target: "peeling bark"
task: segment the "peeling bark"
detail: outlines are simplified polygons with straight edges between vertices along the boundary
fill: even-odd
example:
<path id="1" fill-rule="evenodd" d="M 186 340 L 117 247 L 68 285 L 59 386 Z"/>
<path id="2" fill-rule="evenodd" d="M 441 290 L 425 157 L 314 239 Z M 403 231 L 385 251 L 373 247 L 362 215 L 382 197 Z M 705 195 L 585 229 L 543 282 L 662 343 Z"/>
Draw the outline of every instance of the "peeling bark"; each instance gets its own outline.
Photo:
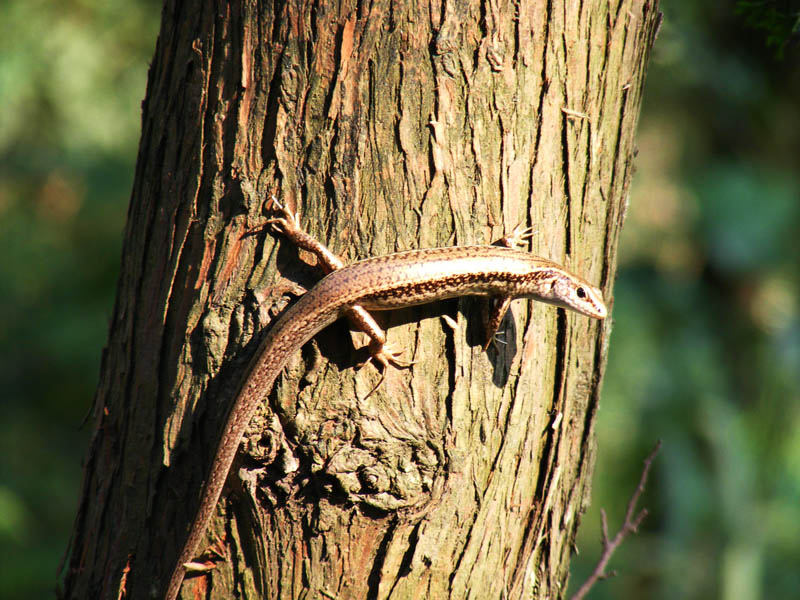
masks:
<path id="1" fill-rule="evenodd" d="M 222 420 L 260 337 L 299 284 L 308 287 L 320 276 L 304 255 L 268 233 L 250 234 L 265 221 L 265 200 L 274 192 L 301 209 L 303 226 L 347 261 L 408 248 L 488 243 L 520 223 L 535 228 L 532 252 L 562 263 L 602 287 L 610 300 L 632 160 L 644 73 L 659 18 L 655 3 L 646 1 L 546 3 L 364 3 L 166 2 L 143 110 L 143 130 L 115 307 L 94 408 L 94 430 L 61 596 L 69 598 L 159 597 L 195 508 Z M 363 338 L 338 322 L 292 359 L 247 433 L 207 539 L 225 556 L 204 555 L 213 569 L 184 581 L 183 597 L 348 598 L 561 598 L 578 521 L 587 504 L 594 461 L 594 424 L 610 326 L 540 304 L 515 302 L 503 343 L 486 353 L 480 350 L 480 301 L 464 299 L 379 315 L 392 342 L 405 349 L 412 368 L 390 371 L 380 391 L 366 398 L 379 376 L 371 367 L 357 371 Z"/>

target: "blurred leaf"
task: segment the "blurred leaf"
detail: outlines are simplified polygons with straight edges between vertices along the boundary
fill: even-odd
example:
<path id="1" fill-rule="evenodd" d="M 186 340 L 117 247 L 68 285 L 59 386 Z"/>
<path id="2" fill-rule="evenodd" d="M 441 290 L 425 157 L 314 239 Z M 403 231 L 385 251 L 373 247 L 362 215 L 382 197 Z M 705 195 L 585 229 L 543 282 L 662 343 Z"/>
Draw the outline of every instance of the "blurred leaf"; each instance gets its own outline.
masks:
<path id="1" fill-rule="evenodd" d="M 10 489 L 0 485 L 0 537 L 6 537 L 11 538 L 16 542 L 21 542 L 24 538 L 31 518 L 21 498 Z"/>
<path id="2" fill-rule="evenodd" d="M 775 48 L 777 58 L 783 58 L 784 50 L 787 44 L 791 41 L 797 42 L 797 37 L 800 33 L 800 4 L 794 0 L 739 0 L 736 7 L 736 12 L 744 17 L 745 23 L 751 28 L 763 31 L 766 35 L 766 45 Z"/>
<path id="3" fill-rule="evenodd" d="M 112 304 L 139 132 L 140 102 L 144 96 L 147 62 L 152 54 L 161 7 L 155 0 L 124 1 L 74 0 L 62 1 L 0 2 L 0 21 L 4 26 L 0 44 L 0 214 L 0 384 L 4 392 L 0 397 L 0 482 L 0 598 L 52 597 L 56 567 L 65 550 L 78 496 L 81 463 L 90 432 L 77 429 L 91 404 Z"/>
<path id="4" fill-rule="evenodd" d="M 796 195 L 799 188 L 797 180 L 787 173 L 775 172 L 759 173 L 751 166 L 729 162 L 706 166 L 697 185 L 697 194 L 700 199 L 702 235 L 707 242 L 710 258 L 718 268 L 735 273 L 757 269 L 762 264 L 780 264 L 782 257 L 790 255 L 790 248 L 796 245 L 796 228 L 800 212 L 800 204 Z"/>

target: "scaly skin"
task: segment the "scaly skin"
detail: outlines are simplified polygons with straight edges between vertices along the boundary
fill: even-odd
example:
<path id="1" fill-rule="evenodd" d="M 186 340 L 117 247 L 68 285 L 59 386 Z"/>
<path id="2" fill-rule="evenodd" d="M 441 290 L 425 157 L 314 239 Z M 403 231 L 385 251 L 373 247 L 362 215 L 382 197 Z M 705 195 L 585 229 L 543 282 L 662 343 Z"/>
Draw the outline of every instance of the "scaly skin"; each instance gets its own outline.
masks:
<path id="1" fill-rule="evenodd" d="M 182 551 L 170 578 L 166 599 L 174 600 L 178 595 L 185 571 L 184 564 L 191 560 L 212 516 L 244 431 L 258 406 L 269 393 L 275 380 L 292 354 L 297 351 L 318 332 L 342 316 L 351 315 L 354 306 L 369 310 L 397 309 L 464 295 L 488 296 L 496 299 L 504 313 L 510 298 L 529 298 L 567 308 L 590 317 L 602 319 L 608 315 L 600 290 L 553 262 L 515 249 L 492 246 L 471 246 L 415 250 L 366 259 L 331 272 L 284 313 L 271 328 L 255 354 L 242 385 L 230 410 L 207 477 L 201 501 Z M 385 337 L 376 324 L 379 334 L 367 331 L 373 338 L 372 351 L 386 367 L 385 356 L 397 356 L 384 350 Z M 493 316 L 495 327 L 502 317 Z"/>

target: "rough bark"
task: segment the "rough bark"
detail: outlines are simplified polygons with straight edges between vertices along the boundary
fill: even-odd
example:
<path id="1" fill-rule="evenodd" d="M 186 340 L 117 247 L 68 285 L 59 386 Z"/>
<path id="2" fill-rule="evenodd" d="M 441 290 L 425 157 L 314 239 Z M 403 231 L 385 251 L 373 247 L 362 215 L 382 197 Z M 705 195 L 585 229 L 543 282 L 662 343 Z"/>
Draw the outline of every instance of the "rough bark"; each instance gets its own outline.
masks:
<path id="1" fill-rule="evenodd" d="M 619 229 L 623 219 L 645 68 L 659 18 L 654 3 L 641 0 L 614 2 L 320 2 L 167 2 L 143 108 L 143 129 L 116 302 L 94 410 L 95 433 L 86 460 L 82 497 L 64 577 L 63 598 L 158 597 L 165 584 L 196 505 L 221 421 L 260 336 L 284 305 L 294 284 L 311 285 L 319 276 L 304 256 L 267 232 L 249 234 L 265 220 L 265 201 L 272 191 L 301 209 L 303 225 L 347 260 L 416 247 L 490 242 L 519 223 L 536 228 L 532 252 L 559 261 L 611 293 Z M 588 500 L 594 457 L 593 430 L 610 326 L 540 304 L 514 302 L 514 316 L 498 349 L 481 352 L 480 301 L 465 299 L 381 315 L 392 342 L 404 348 L 413 368 L 389 371 L 382 389 L 367 398 L 379 375 L 369 367 L 361 370 L 344 322 L 329 328 L 292 360 L 250 427 L 207 537 L 226 555 L 208 573 L 184 581 L 183 597 L 348 598 L 546 598 L 563 596 L 576 527 Z"/>

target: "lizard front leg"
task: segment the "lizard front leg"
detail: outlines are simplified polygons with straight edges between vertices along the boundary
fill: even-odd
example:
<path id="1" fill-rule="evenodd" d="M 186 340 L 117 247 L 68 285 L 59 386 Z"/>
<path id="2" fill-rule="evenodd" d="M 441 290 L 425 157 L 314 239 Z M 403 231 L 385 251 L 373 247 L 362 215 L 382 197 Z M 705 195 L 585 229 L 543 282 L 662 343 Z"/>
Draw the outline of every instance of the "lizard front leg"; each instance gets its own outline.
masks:
<path id="1" fill-rule="evenodd" d="M 483 346 L 483 350 L 487 350 L 490 345 L 498 343 L 496 337 L 500 326 L 513 298 L 506 296 L 501 296 L 490 300 L 488 308 L 484 314 L 484 321 L 486 337 Z M 518 224 L 510 233 L 505 235 L 497 241 L 495 245 L 511 248 L 515 248 L 521 246 L 536 233 L 532 228 L 524 228 Z"/>

